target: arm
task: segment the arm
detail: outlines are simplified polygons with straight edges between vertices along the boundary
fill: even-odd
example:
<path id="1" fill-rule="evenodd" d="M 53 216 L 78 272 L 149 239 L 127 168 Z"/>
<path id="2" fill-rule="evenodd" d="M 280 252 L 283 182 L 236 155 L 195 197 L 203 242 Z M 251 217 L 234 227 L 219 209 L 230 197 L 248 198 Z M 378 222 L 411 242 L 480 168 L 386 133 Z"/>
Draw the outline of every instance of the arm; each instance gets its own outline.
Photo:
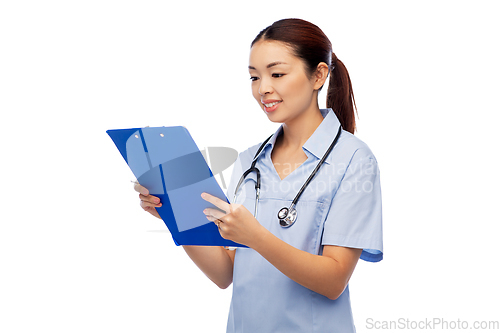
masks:
<path id="1" fill-rule="evenodd" d="M 232 283 L 233 271 L 233 267 L 235 251 L 230 251 L 226 250 L 222 247 L 194 246 L 183 246 L 184 250 L 194 263 L 203 271 L 205 275 L 219 287 L 223 289 L 227 288 Z M 159 198 L 154 196 L 150 195 L 148 190 L 144 187 L 136 183 L 134 188 L 139 194 L 141 201 L 141 207 L 146 211 L 158 218 L 161 218 L 156 210 L 156 208 L 162 205 Z"/>
<path id="2" fill-rule="evenodd" d="M 256 240 L 251 246 L 279 270 L 291 279 L 305 287 L 310 289 L 331 299 L 337 299 L 342 293 L 347 285 L 363 249 L 357 249 L 334 246 L 324 246 L 323 255 L 315 255 L 298 249 L 281 240 L 266 230 Z"/>
<path id="3" fill-rule="evenodd" d="M 216 209 L 209 208 L 204 211 L 208 219 L 218 224 L 222 237 L 249 246 L 259 253 L 285 275 L 296 282 L 331 299 L 337 299 L 345 289 L 363 249 L 357 249 L 333 246 L 324 246 L 323 255 L 315 255 L 298 249 L 279 239 L 261 225 L 245 207 L 241 205 L 229 204 L 213 196 L 207 194 L 202 197 L 222 210 L 222 212 Z"/>
<path id="4" fill-rule="evenodd" d="M 183 246 L 185 251 L 191 259 L 209 279 L 222 289 L 226 289 L 232 282 L 233 274 L 233 267 L 235 252 L 227 250 L 222 247 L 204 246 Z"/>

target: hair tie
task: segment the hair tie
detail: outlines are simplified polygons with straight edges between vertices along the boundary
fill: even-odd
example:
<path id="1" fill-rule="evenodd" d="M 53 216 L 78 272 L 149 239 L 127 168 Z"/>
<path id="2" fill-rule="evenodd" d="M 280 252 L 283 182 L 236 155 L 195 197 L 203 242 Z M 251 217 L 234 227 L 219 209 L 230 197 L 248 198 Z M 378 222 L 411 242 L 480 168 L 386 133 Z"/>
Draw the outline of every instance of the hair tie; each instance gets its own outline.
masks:
<path id="1" fill-rule="evenodd" d="M 334 68 L 335 70 L 336 64 L 336 63 L 338 59 L 334 52 L 332 52 L 331 59 L 331 63 L 330 65 L 332 72 Z"/>

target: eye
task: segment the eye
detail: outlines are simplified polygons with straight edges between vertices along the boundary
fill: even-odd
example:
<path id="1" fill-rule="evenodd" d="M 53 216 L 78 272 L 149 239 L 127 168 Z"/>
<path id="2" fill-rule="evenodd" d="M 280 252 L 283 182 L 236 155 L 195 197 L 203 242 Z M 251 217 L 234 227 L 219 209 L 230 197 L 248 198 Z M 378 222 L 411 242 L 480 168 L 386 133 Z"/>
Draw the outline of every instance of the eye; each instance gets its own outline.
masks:
<path id="1" fill-rule="evenodd" d="M 258 80 L 258 77 L 253 76 L 251 77 L 250 78 L 251 81 L 254 81 Z"/>
<path id="2" fill-rule="evenodd" d="M 285 74 L 278 73 L 274 73 L 273 72 L 272 77 L 277 78 L 279 78 L 285 75 Z"/>

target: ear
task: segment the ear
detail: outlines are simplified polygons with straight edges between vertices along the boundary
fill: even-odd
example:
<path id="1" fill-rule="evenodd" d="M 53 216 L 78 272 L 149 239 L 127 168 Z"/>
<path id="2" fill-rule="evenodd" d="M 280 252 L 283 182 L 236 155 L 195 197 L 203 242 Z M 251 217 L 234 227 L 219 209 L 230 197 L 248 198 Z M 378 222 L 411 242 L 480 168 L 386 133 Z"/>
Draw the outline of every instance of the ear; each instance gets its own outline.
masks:
<path id="1" fill-rule="evenodd" d="M 314 73 L 312 78 L 314 85 L 314 89 L 316 90 L 321 88 L 324 84 L 325 83 L 328 76 L 329 69 L 327 64 L 323 62 L 320 62 L 317 67 L 315 73 Z"/>

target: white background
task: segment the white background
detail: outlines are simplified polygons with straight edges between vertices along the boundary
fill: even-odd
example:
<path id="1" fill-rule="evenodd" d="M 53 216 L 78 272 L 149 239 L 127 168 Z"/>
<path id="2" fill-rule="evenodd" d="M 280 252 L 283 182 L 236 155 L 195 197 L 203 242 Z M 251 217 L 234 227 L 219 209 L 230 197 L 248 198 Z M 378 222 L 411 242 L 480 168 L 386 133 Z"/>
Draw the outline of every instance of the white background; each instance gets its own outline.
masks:
<path id="1" fill-rule="evenodd" d="M 443 319 L 449 321 L 499 320 L 500 297 L 497 250 L 499 215 L 499 137 L 497 133 L 499 106 L 498 4 L 494 1 L 352 1 L 284 2 L 160 1 L 2 1 L 0 5 L 0 58 L 1 164 L 2 186 L 0 205 L 0 332 L 224 332 L 232 289 L 219 290 L 192 263 L 181 248 L 175 246 L 163 222 L 144 214 L 130 182 L 133 176 L 105 131 L 114 128 L 184 125 L 189 129 L 199 147 L 227 146 L 241 151 L 265 139 L 280 125 L 269 122 L 251 96 L 247 67 L 250 42 L 259 31 L 280 18 L 299 17 L 317 24 L 332 40 L 334 51 L 350 71 L 358 109 L 358 137 L 367 142 L 378 159 L 382 180 L 384 215 L 384 261 L 376 264 L 360 262 L 351 280 L 352 307 L 358 332 L 368 332 L 366 321 Z M 229 182 L 230 168 L 223 173 Z M 319 106 L 324 107 L 324 91 Z"/>

